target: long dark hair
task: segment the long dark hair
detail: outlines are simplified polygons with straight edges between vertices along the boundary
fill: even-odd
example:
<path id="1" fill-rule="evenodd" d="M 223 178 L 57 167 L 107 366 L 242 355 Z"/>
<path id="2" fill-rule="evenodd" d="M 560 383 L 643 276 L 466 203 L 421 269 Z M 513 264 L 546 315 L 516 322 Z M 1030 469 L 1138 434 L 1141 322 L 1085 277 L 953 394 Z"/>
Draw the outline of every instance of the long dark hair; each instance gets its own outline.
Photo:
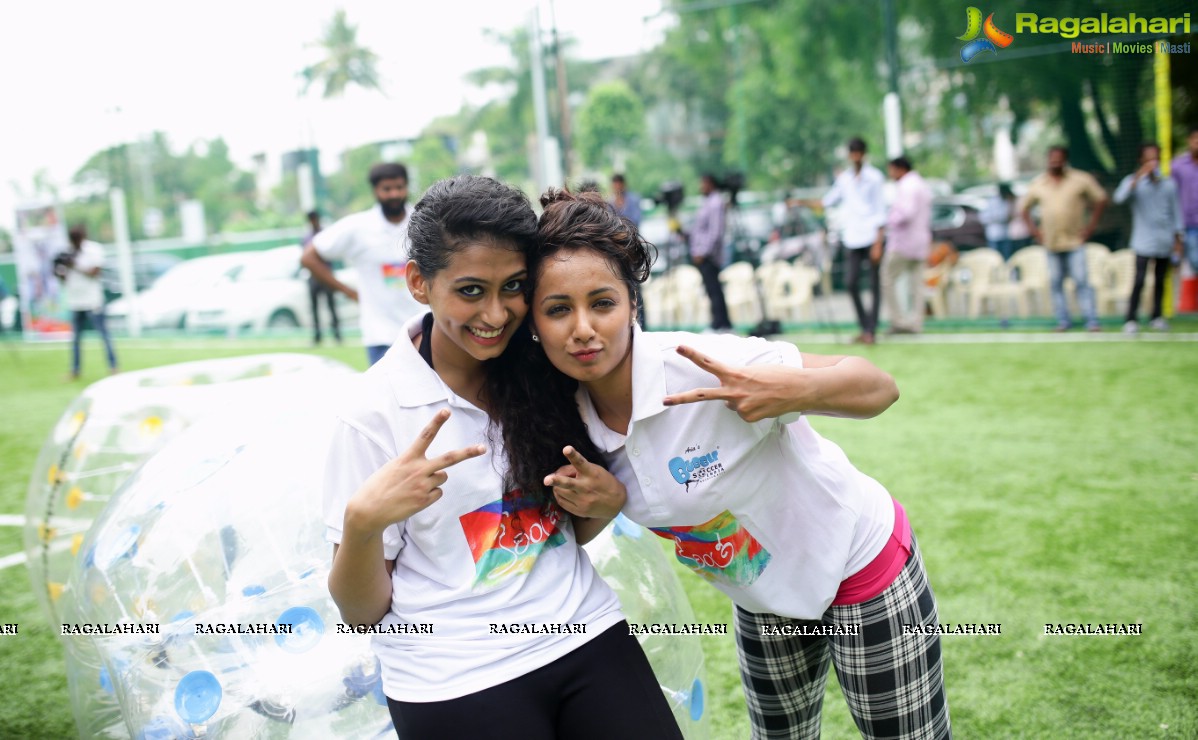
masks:
<path id="1" fill-rule="evenodd" d="M 546 361 L 535 367 L 528 366 L 527 359 L 544 353 L 533 343 L 528 327 L 522 324 L 513 334 L 505 351 L 499 357 L 484 361 L 485 380 L 481 395 L 492 416 L 488 437 L 501 439 L 510 466 L 504 471 L 506 490 L 516 488 L 547 503 L 552 499 L 542 480 L 567 462 L 561 448 L 570 444 L 589 460 L 603 465 L 603 460 L 587 434 L 572 396 L 577 383 L 558 372 Z M 408 232 L 410 257 L 428 279 L 447 267 L 452 256 L 471 244 L 487 239 L 498 248 L 520 249 L 529 261 L 539 250 L 537 219 L 526 196 L 518 190 L 488 177 L 458 176 L 435 183 L 414 207 Z M 528 444 L 535 437 L 539 444 Z"/>
<path id="2" fill-rule="evenodd" d="M 503 356 L 490 362 L 506 364 L 506 370 L 494 376 L 505 380 L 494 389 L 494 409 L 504 430 L 504 439 L 514 470 L 522 465 L 540 480 L 567 462 L 562 453 L 563 445 L 572 445 L 589 461 L 606 467 L 607 459 L 592 442 L 581 419 L 575 400 L 578 383 L 552 365 L 539 345 L 533 342 L 526 331 L 514 338 Z M 542 262 L 561 250 L 585 248 L 594 249 L 607 258 L 617 270 L 628 287 L 630 297 L 636 295 L 636 285 L 647 280 L 653 247 L 641 237 L 632 222 L 614 212 L 596 191 L 579 192 L 551 189 L 540 199 L 544 210 L 539 223 L 537 244 L 528 256 L 530 299 Z"/>

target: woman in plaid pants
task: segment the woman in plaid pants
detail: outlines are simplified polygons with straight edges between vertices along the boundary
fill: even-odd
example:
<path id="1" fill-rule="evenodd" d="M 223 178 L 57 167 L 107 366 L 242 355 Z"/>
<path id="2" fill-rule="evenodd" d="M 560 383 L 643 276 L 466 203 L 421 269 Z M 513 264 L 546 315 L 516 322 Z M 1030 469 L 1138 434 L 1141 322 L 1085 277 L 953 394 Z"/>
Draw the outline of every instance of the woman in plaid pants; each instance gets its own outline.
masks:
<path id="1" fill-rule="evenodd" d="M 635 286 L 647 277 L 651 249 L 630 224 L 612 212 L 596 194 L 551 191 L 543 197 L 539 248 L 528 260 L 533 289 L 529 315 L 542 352 L 527 357 L 527 396 L 534 399 L 546 386 L 543 373 L 556 370 L 578 381 L 579 412 L 610 471 L 628 490 L 622 513 L 674 543 L 678 559 L 733 599 L 742 678 L 755 738 L 817 738 L 829 662 L 834 665 L 858 729 L 868 738 L 950 738 L 935 599 L 904 509 L 882 485 L 853 466 L 840 448 L 810 427 L 807 413 L 866 419 L 882 412 L 899 397 L 893 378 L 862 358 L 801 353 L 793 344 L 732 336 L 641 332 L 636 323 Z M 559 496 L 579 497 L 577 465 L 566 465 L 545 479 Z M 536 440 L 534 430 L 527 445 L 561 445 L 553 439 Z"/>

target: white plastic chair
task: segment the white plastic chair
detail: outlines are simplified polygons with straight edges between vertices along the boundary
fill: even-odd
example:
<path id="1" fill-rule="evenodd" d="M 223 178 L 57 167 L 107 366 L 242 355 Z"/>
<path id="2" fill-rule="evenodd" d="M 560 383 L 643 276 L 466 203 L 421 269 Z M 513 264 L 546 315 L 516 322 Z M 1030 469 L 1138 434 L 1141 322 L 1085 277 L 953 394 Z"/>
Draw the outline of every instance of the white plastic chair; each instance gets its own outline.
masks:
<path id="1" fill-rule="evenodd" d="M 1101 267 L 1101 279 L 1091 279 L 1094 284 L 1096 304 L 1099 314 L 1110 314 L 1123 313 L 1131 296 L 1134 283 L 1136 257 L 1132 249 L 1121 249 L 1108 254 Z M 1146 275 L 1141 294 L 1141 301 L 1137 312 L 1144 313 L 1150 312 L 1155 281 L 1153 273 L 1150 269 Z"/>
<path id="2" fill-rule="evenodd" d="M 645 321 L 652 330 L 675 325 L 676 318 L 671 312 L 667 303 L 668 282 L 666 276 L 651 276 L 641 287 L 641 293 L 645 309 Z"/>
<path id="3" fill-rule="evenodd" d="M 705 290 L 701 274 L 696 266 L 685 264 L 679 264 L 672 268 L 664 278 L 667 282 L 663 292 L 664 309 L 674 320 L 665 324 L 674 327 L 698 327 L 710 325 L 710 303 Z"/>
<path id="4" fill-rule="evenodd" d="M 1030 245 L 1015 252 L 1006 262 L 1015 283 L 1022 293 L 1029 315 L 1051 315 L 1051 292 L 1048 268 L 1048 252 L 1045 247 L 1038 245 Z"/>
<path id="5" fill-rule="evenodd" d="M 820 272 L 814 268 L 805 265 L 782 262 L 772 262 L 757 268 L 757 278 L 761 284 L 765 303 L 766 316 L 771 319 L 782 321 L 800 321 L 804 315 L 809 317 L 813 313 L 814 299 L 813 286 L 820 282 Z"/>
<path id="6" fill-rule="evenodd" d="M 756 324 L 762 318 L 760 301 L 753 267 L 749 262 L 738 261 L 723 269 L 720 273 L 719 277 L 724 290 L 724 295 L 730 319 L 733 324 Z"/>
<path id="7" fill-rule="evenodd" d="M 977 318 L 989 304 L 998 315 L 1006 319 L 1010 303 L 1014 302 L 1021 316 L 1028 315 L 1022 291 L 1011 280 L 1005 261 L 997 250 L 990 248 L 979 248 L 961 253 L 954 275 L 954 280 L 964 293 L 969 318 Z"/>
<path id="8" fill-rule="evenodd" d="M 1102 311 L 1098 302 L 1099 284 L 1103 279 L 1104 265 L 1111 252 L 1107 246 L 1094 242 L 1088 242 L 1080 248 L 1084 250 L 1087 272 L 1087 276 L 1095 295 L 1095 309 L 1100 315 Z M 1064 279 L 1064 292 L 1071 312 L 1076 312 L 1080 310 L 1076 298 L 1076 286 L 1072 274 Z"/>

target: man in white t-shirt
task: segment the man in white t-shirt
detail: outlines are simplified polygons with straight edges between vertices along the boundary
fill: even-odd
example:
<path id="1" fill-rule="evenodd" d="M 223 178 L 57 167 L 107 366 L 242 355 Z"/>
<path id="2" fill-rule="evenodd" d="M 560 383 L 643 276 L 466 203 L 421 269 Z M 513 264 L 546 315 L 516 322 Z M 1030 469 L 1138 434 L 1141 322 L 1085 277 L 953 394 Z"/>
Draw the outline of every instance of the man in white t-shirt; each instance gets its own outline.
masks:
<path id="1" fill-rule="evenodd" d="M 115 374 L 118 369 L 112 342 L 106 326 L 103 288 L 99 278 L 104 256 L 102 245 L 87 239 L 87 232 L 85 226 L 77 225 L 69 229 L 70 250 L 55 259 L 54 273 L 63 281 L 63 295 L 65 303 L 72 316 L 72 362 L 69 380 L 79 378 L 81 365 L 80 340 L 88 320 L 100 335 L 105 347 L 110 374 Z"/>
<path id="2" fill-rule="evenodd" d="M 347 216 L 312 237 L 305 247 L 301 262 L 318 281 L 360 303 L 360 326 L 369 362 L 372 366 L 387 350 L 398 336 L 408 318 L 422 312 L 422 307 L 412 298 L 406 284 L 408 209 L 406 203 L 408 192 L 408 176 L 404 164 L 384 163 L 373 166 L 368 177 L 378 204 L 373 208 Z M 342 260 L 357 272 L 357 289 L 347 286 L 338 279 L 326 263 Z"/>
<path id="3" fill-rule="evenodd" d="M 841 241 L 845 249 L 845 287 L 852 300 L 862 332 L 854 341 L 873 345 L 878 322 L 881 289 L 879 267 L 882 256 L 886 212 L 883 194 L 884 178 L 879 170 L 865 162 L 867 147 L 863 140 L 855 137 L 848 142 L 848 154 L 851 165 L 838 175 L 831 190 L 821 199 L 824 207 L 840 206 L 842 228 Z M 872 296 L 871 306 L 867 311 L 860 296 L 860 279 L 863 268 L 868 268 L 870 292 Z"/>

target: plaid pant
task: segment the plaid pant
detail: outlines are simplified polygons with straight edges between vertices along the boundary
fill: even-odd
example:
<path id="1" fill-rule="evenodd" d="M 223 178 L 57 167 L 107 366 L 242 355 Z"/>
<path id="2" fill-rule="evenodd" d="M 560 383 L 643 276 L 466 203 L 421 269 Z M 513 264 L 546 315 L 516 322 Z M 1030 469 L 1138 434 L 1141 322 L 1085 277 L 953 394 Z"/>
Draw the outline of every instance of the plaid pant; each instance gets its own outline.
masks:
<path id="1" fill-rule="evenodd" d="M 841 687 L 857 727 L 865 738 L 951 738 L 951 729 L 942 671 L 940 635 L 904 634 L 903 625 L 937 625 L 935 600 L 913 536 L 911 554 L 896 580 L 881 595 L 860 604 L 830 607 L 819 621 L 796 620 L 772 614 L 751 613 L 736 606 L 735 626 L 742 680 L 753 727 L 753 739 L 818 738 L 829 660 L 834 664 Z M 763 627 L 818 625 L 860 625 L 857 635 L 763 635 Z"/>

